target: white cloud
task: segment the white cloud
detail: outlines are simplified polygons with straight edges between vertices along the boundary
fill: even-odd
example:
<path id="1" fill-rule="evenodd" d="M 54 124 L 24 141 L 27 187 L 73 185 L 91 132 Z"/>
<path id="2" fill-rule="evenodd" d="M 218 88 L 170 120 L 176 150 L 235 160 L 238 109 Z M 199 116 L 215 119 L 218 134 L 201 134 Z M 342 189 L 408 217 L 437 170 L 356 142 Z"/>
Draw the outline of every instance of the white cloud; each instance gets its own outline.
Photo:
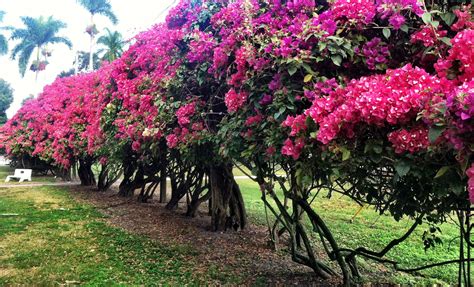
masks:
<path id="1" fill-rule="evenodd" d="M 53 82 L 56 77 L 61 71 L 68 70 L 73 67 L 74 56 L 76 51 L 80 50 L 89 51 L 89 37 L 84 31 L 90 20 L 89 13 L 74 0 L 1 0 L 0 9 L 6 12 L 4 20 L 0 25 L 18 27 L 22 25 L 20 17 L 25 16 L 37 17 L 42 16 L 51 16 L 66 23 L 68 27 L 60 31 L 60 35 L 67 36 L 73 43 L 72 51 L 60 44 L 53 47 L 53 54 L 45 71 L 40 72 L 37 82 L 32 71 L 27 70 L 24 79 L 19 75 L 17 62 L 10 59 L 10 55 L 0 56 L 0 77 L 9 82 L 14 90 L 14 101 L 7 113 L 10 118 L 18 110 L 23 99 L 32 94 L 36 96 L 44 86 Z M 117 30 L 123 34 L 125 38 L 129 38 L 158 22 L 163 21 L 169 7 L 177 2 L 173 0 L 161 0 L 157 1 L 143 0 L 111 0 L 113 10 L 119 19 L 119 23 L 114 27 L 104 16 L 96 16 L 95 21 L 100 31 L 106 27 Z M 13 47 L 15 43 L 10 41 L 9 48 Z"/>

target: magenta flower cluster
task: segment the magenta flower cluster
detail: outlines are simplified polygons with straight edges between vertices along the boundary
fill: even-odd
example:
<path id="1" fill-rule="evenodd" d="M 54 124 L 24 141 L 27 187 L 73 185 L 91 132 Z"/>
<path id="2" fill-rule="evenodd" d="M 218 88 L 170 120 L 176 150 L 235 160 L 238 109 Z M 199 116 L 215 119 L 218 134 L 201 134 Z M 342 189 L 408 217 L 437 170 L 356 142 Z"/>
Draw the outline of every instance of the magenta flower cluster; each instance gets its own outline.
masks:
<path id="1" fill-rule="evenodd" d="M 420 126 L 409 130 L 403 129 L 393 132 L 388 135 L 388 139 L 392 144 L 394 148 L 395 152 L 400 154 L 405 152 L 414 153 L 421 151 L 426 150 L 430 144 L 428 137 L 429 130 L 424 126 Z"/>
<path id="2" fill-rule="evenodd" d="M 390 56 L 390 52 L 388 47 L 379 37 L 374 37 L 373 39 L 364 44 L 361 51 L 367 65 L 370 70 L 376 70 L 378 65 L 387 63 Z M 354 52 L 360 52 L 357 47 Z"/>
<path id="3" fill-rule="evenodd" d="M 227 107 L 229 112 L 232 113 L 238 111 L 240 107 L 242 107 L 245 103 L 248 97 L 248 93 L 244 91 L 237 92 L 236 90 L 230 88 L 229 92 L 226 93 L 225 98 L 225 103 Z"/>
<path id="4" fill-rule="evenodd" d="M 386 75 L 376 75 L 352 81 L 345 86 L 341 86 L 331 92 L 326 96 L 319 97 L 314 100 L 312 107 L 304 113 L 320 126 L 317 137 L 320 142 L 327 144 L 342 134 L 350 138 L 354 137 L 357 125 L 362 123 L 375 126 L 394 125 L 407 123 L 421 111 L 433 96 L 444 91 L 445 86 L 449 84 L 429 74 L 421 69 L 407 65 L 399 69 L 387 71 Z"/>

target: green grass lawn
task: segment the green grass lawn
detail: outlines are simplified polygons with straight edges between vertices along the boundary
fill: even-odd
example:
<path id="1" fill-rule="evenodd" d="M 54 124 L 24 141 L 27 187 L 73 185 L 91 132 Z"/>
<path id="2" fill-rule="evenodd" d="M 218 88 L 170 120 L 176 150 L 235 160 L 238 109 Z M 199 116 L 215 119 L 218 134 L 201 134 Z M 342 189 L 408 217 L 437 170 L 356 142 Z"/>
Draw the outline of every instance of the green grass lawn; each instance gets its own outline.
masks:
<path id="1" fill-rule="evenodd" d="M 313 207 L 322 217 L 333 232 L 335 237 L 342 246 L 352 248 L 362 246 L 377 251 L 381 250 L 385 244 L 405 233 L 412 223 L 409 219 L 397 222 L 388 216 L 381 216 L 373 210 L 364 208 L 351 224 L 350 220 L 360 207 L 346 198 L 336 194 L 332 198 L 322 197 L 315 200 Z M 425 252 L 422 237 L 423 232 L 428 226 L 421 225 L 408 240 L 398 246 L 390 252 L 387 257 L 401 263 L 401 267 L 413 267 L 425 265 L 432 262 L 444 261 L 458 258 L 459 250 L 458 239 L 449 244 L 452 239 L 457 237 L 459 232 L 455 225 L 447 223 L 441 226 L 443 245 Z M 381 283 L 428 285 L 434 283 L 455 284 L 457 279 L 457 264 L 448 265 L 427 270 L 415 275 L 398 272 L 394 272 L 391 268 L 365 261 L 361 259 L 359 263 L 366 276 L 365 280 L 375 281 Z M 264 207 L 258 186 L 251 180 L 238 180 L 244 197 L 248 214 L 252 221 L 262 224 L 266 224 Z M 308 230 L 310 224 L 307 220 Z"/>
<path id="2" fill-rule="evenodd" d="M 0 180 L 4 181 L 5 179 L 8 175 L 12 175 L 14 173 L 14 169 L 8 166 L 0 166 Z"/>
<path id="3" fill-rule="evenodd" d="M 78 284 L 89 286 L 114 286 L 145 285 L 150 286 L 163 285 L 167 286 L 202 285 L 206 282 L 216 282 L 213 272 L 203 274 L 194 270 L 200 263 L 193 260 L 194 250 L 189 246 L 165 246 L 142 236 L 133 235 L 107 225 L 103 221 L 103 216 L 90 206 L 76 203 L 68 196 L 66 189 L 57 187 L 43 187 L 39 188 L 28 188 L 0 189 L 0 286 L 21 285 L 49 286 Z M 225 274 L 219 274 L 219 283 L 227 284 Z"/>

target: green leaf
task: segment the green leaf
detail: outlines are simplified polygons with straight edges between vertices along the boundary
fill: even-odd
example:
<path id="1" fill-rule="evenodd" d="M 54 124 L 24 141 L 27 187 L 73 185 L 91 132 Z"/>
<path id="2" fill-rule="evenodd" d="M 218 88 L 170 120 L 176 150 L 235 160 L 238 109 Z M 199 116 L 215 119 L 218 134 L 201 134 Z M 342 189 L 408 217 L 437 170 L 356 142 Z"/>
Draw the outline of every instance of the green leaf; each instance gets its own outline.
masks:
<path id="1" fill-rule="evenodd" d="M 297 71 L 298 70 L 296 66 L 290 66 L 292 67 L 288 68 L 288 72 L 290 76 L 294 75 Z"/>
<path id="2" fill-rule="evenodd" d="M 383 152 L 383 148 L 380 146 L 377 145 L 373 147 L 374 152 L 378 154 L 381 154 Z"/>
<path id="3" fill-rule="evenodd" d="M 400 29 L 402 31 L 406 33 L 408 33 L 409 29 L 409 27 L 405 24 L 401 26 Z"/>
<path id="4" fill-rule="evenodd" d="M 384 28 L 382 31 L 383 34 L 386 39 L 389 39 L 391 34 L 391 30 L 388 28 Z"/>
<path id="5" fill-rule="evenodd" d="M 326 42 L 320 42 L 318 43 L 319 47 L 319 51 L 322 52 L 325 48 L 326 50 L 327 44 Z"/>
<path id="6" fill-rule="evenodd" d="M 394 167 L 397 173 L 400 177 L 405 177 L 403 176 L 407 175 L 410 170 L 410 164 L 406 161 L 402 160 L 397 162 L 396 162 Z"/>
<path id="7" fill-rule="evenodd" d="M 340 66 L 342 62 L 342 57 L 339 55 L 332 55 L 331 58 L 332 62 L 337 66 Z"/>
<path id="8" fill-rule="evenodd" d="M 444 43 L 449 46 L 453 46 L 452 45 L 450 38 L 446 37 L 443 37 L 439 39 Z"/>
<path id="9" fill-rule="evenodd" d="M 364 153 L 367 153 L 372 150 L 372 144 L 366 144 L 364 148 Z"/>
<path id="10" fill-rule="evenodd" d="M 444 131 L 445 129 L 444 127 L 440 127 L 434 126 L 430 128 L 428 138 L 429 136 L 429 141 L 432 143 L 434 143 Z"/>
<path id="11" fill-rule="evenodd" d="M 331 182 L 333 182 L 340 178 L 340 173 L 339 169 L 335 168 L 333 168 L 330 177 Z"/>
<path id="12" fill-rule="evenodd" d="M 305 63 L 303 63 L 302 66 L 309 74 L 315 74 L 315 73 L 309 65 Z"/>
<path id="13" fill-rule="evenodd" d="M 453 183 L 450 189 L 451 189 L 454 194 L 458 196 L 462 195 L 463 194 L 465 190 L 465 186 L 461 183 Z"/>
<path id="14" fill-rule="evenodd" d="M 307 74 L 304 78 L 304 83 L 307 83 L 311 81 L 313 77 L 313 75 L 309 74 Z"/>
<path id="15" fill-rule="evenodd" d="M 285 106 L 281 106 L 279 109 L 279 113 L 280 115 L 284 114 L 287 109 Z"/>
<path id="16" fill-rule="evenodd" d="M 422 15 L 422 19 L 425 24 L 430 24 L 432 20 L 432 16 L 431 13 L 427 12 L 426 12 Z"/>
<path id="17" fill-rule="evenodd" d="M 342 160 L 345 161 L 349 159 L 351 155 L 351 153 L 348 149 L 344 148 L 341 148 L 342 154 Z"/>
<path id="18" fill-rule="evenodd" d="M 435 179 L 443 176 L 450 168 L 450 166 L 445 166 L 441 168 L 440 168 L 434 178 L 435 178 Z"/>
<path id="19" fill-rule="evenodd" d="M 441 19 L 449 26 L 451 26 L 453 23 L 455 19 L 455 15 L 452 13 L 449 12 L 445 13 L 441 15 Z"/>

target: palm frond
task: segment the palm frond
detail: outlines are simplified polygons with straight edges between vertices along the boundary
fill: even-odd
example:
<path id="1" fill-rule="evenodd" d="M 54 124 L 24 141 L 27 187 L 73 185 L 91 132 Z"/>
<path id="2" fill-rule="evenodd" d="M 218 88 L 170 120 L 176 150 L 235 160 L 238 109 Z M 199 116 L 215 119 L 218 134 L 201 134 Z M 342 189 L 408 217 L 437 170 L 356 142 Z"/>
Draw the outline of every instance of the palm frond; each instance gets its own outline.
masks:
<path id="1" fill-rule="evenodd" d="M 0 36 L 0 54 L 3 55 L 7 53 L 8 51 L 8 42 L 5 36 L 1 35 Z"/>
<path id="2" fill-rule="evenodd" d="M 16 59 L 16 56 L 23 50 L 27 49 L 31 46 L 35 47 L 36 46 L 32 43 L 26 40 L 23 40 L 12 49 L 11 54 L 11 59 Z"/>
<path id="3" fill-rule="evenodd" d="M 111 5 L 109 0 L 77 0 L 77 2 L 87 10 L 90 14 L 94 15 L 98 14 L 107 17 L 115 25 L 118 21 L 117 16 L 113 13 L 112 9 L 112 5 Z"/>
<path id="4" fill-rule="evenodd" d="M 114 13 L 110 10 L 109 9 L 107 10 L 102 10 L 97 13 L 98 14 L 102 15 L 108 18 L 114 25 L 118 23 L 118 19 Z"/>
<path id="5" fill-rule="evenodd" d="M 20 55 L 18 60 L 19 68 L 20 73 L 22 77 L 23 77 L 25 73 L 30 59 L 33 52 L 35 48 L 34 46 L 28 46 L 20 52 Z"/>
<path id="6" fill-rule="evenodd" d="M 49 43 L 53 44 L 60 43 L 67 45 L 70 48 L 72 48 L 72 43 L 68 38 L 62 37 L 52 37 L 51 39 L 50 37 Z"/>
<path id="7" fill-rule="evenodd" d="M 10 37 L 11 40 L 24 39 L 29 37 L 29 31 L 25 29 L 15 29 L 12 33 Z"/>

